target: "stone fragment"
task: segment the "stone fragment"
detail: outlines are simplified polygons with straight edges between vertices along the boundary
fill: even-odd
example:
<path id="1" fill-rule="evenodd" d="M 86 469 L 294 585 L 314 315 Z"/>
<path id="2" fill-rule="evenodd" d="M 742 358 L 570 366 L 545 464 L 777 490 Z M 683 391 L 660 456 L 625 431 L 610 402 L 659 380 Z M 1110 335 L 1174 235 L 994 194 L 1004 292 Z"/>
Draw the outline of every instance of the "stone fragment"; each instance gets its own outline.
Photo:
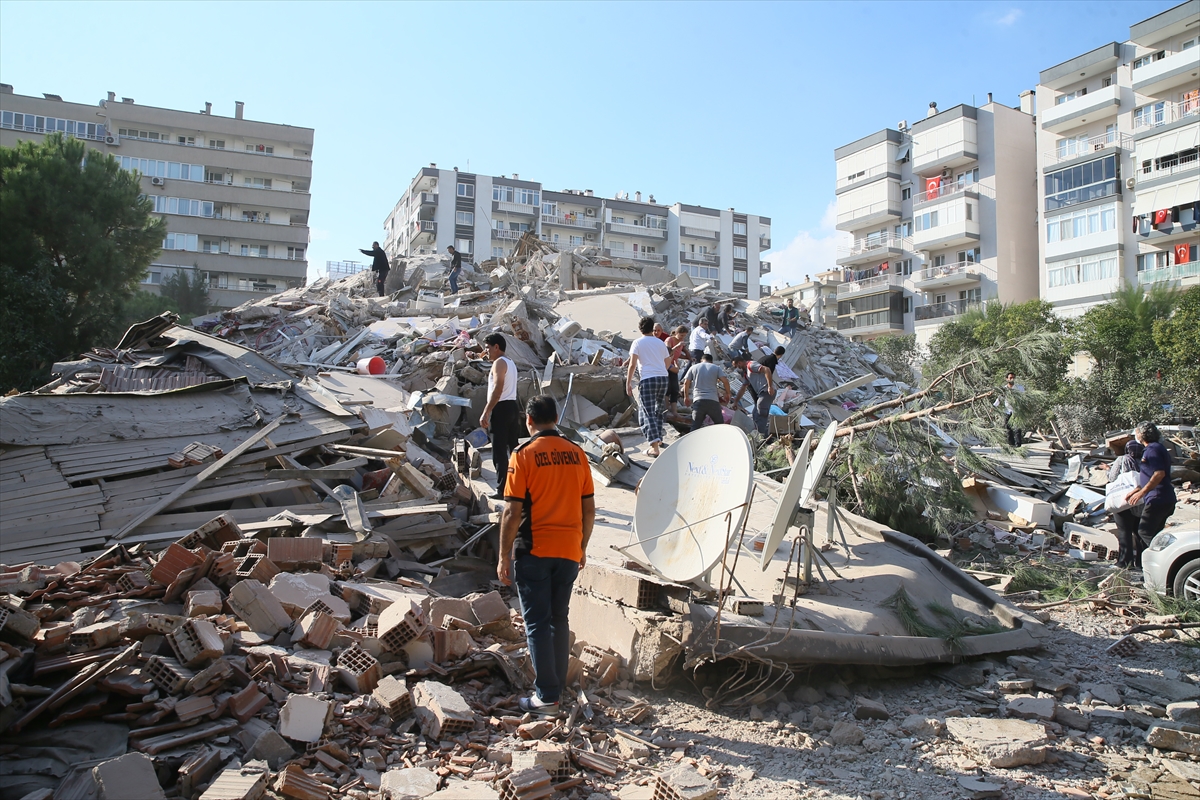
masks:
<path id="1" fill-rule="evenodd" d="M 263 796 L 268 784 L 270 773 L 266 765 L 260 761 L 255 764 L 230 767 L 221 772 L 200 797 L 199 800 L 257 800 Z"/>
<path id="2" fill-rule="evenodd" d="M 383 800 L 421 800 L 437 791 L 441 781 L 437 774 L 427 769 L 417 768 L 389 769 L 380 779 L 380 790 Z"/>
<path id="3" fill-rule="evenodd" d="M 965 688 L 971 688 L 983 685 L 987 679 L 986 675 L 982 669 L 972 664 L 962 663 L 942 667 L 937 670 L 937 675 L 942 678 Z"/>
<path id="4" fill-rule="evenodd" d="M 832 743 L 836 745 L 857 745 L 861 744 L 866 735 L 860 727 L 852 723 L 845 721 L 838 721 L 834 725 L 829 734 L 829 738 Z"/>
<path id="5" fill-rule="evenodd" d="M 1184 701 L 1169 704 L 1166 709 L 1168 717 L 1172 720 L 1180 722 L 1195 724 L 1200 724 L 1200 702 L 1194 701 Z"/>
<path id="6" fill-rule="evenodd" d="M 269 589 L 292 618 L 297 618 L 315 602 L 319 601 L 325 605 L 330 615 L 343 624 L 350 623 L 351 613 L 349 605 L 345 600 L 331 593 L 329 577 L 315 572 L 298 574 L 292 573 L 279 573 L 271 581 Z"/>
<path id="7" fill-rule="evenodd" d="M 1116 707 L 1121 706 L 1123 702 L 1120 690 L 1117 686 L 1110 684 L 1083 684 L 1081 688 L 1092 695 L 1096 699 L 1109 706 Z"/>
<path id="8" fill-rule="evenodd" d="M 423 733 L 430 738 L 439 739 L 443 736 L 453 736 L 473 729 L 475 722 L 474 713 L 462 695 L 447 685 L 434 681 L 427 680 L 417 684 L 412 691 L 416 714 Z"/>
<path id="9" fill-rule="evenodd" d="M 1054 698 L 1040 698 L 1028 695 L 1018 695 L 1009 698 L 1007 705 L 1007 712 L 1008 716 L 1025 719 L 1053 720 L 1057 704 Z"/>
<path id="10" fill-rule="evenodd" d="M 229 593 L 228 602 L 234 613 L 254 631 L 269 636 L 274 636 L 292 623 L 291 618 L 275 596 L 259 580 L 245 579 L 235 583 Z"/>
<path id="11" fill-rule="evenodd" d="M 819 703 L 825 699 L 825 693 L 816 687 L 805 685 L 799 687 L 792 698 L 797 702 L 803 705 L 813 705 Z"/>
<path id="12" fill-rule="evenodd" d="M 1200 783 L 1200 763 L 1195 763 L 1187 761 L 1172 759 L 1165 759 L 1161 762 L 1171 773 L 1183 780 L 1192 783 Z"/>
<path id="13" fill-rule="evenodd" d="M 290 744 L 276 730 L 268 728 L 260 734 L 254 742 L 253 746 L 247 750 L 246 759 L 251 760 L 261 760 L 266 762 L 272 770 L 276 770 L 295 757 L 296 753 Z"/>
<path id="14" fill-rule="evenodd" d="M 206 616 L 220 613 L 224 601 L 219 590 L 214 590 L 189 591 L 186 597 L 185 616 L 190 617 Z"/>
<path id="15" fill-rule="evenodd" d="M 1133 676 L 1126 679 L 1127 685 L 1153 696 L 1165 698 L 1170 703 L 1192 700 L 1200 700 L 1200 685 L 1174 680 L 1149 676 Z"/>
<path id="16" fill-rule="evenodd" d="M 141 752 L 132 752 L 122 756 L 102 763 L 93 768 L 92 774 L 100 790 L 100 796 L 105 800 L 165 800 L 165 795 L 159 783 L 152 759 Z"/>
<path id="17" fill-rule="evenodd" d="M 990 767 L 1003 768 L 1044 763 L 1046 756 L 1047 733 L 1044 725 L 1013 719 L 998 720 L 976 717 L 953 717 L 947 719 L 945 724 L 948 732 L 965 746 L 979 754 Z"/>
<path id="18" fill-rule="evenodd" d="M 840 683 L 835 682 L 827 685 L 825 688 L 825 692 L 828 696 L 843 699 L 847 699 L 851 697 L 851 693 L 847 687 Z"/>
<path id="19" fill-rule="evenodd" d="M 855 696 L 854 718 L 861 720 L 873 719 L 886 721 L 890 719 L 890 715 L 885 706 L 881 703 L 859 695 Z"/>
<path id="20" fill-rule="evenodd" d="M 509 608 L 498 592 L 494 591 L 471 598 L 471 607 L 475 617 L 481 626 L 491 622 L 509 619 Z"/>
<path id="21" fill-rule="evenodd" d="M 1025 693 L 1033 689 L 1035 683 L 1033 679 L 1027 678 L 1022 679 L 1008 680 L 999 681 L 997 685 L 1000 691 L 1009 694 Z"/>
<path id="22" fill-rule="evenodd" d="M 1200 734 L 1171 729 L 1161 726 L 1153 726 L 1147 731 L 1146 738 L 1147 743 L 1158 749 L 1175 751 L 1191 755 L 1200 756 Z"/>
<path id="23" fill-rule="evenodd" d="M 659 774 L 656 779 L 654 796 L 679 800 L 715 800 L 718 794 L 716 786 L 693 767 L 687 764 L 681 764 Z"/>
<path id="24" fill-rule="evenodd" d="M 315 743 L 320 739 L 332 708 L 332 703 L 308 695 L 300 694 L 290 694 L 279 714 L 279 732 L 287 738 L 302 742 Z"/>
<path id="25" fill-rule="evenodd" d="M 910 735 L 925 739 L 934 738 L 940 734 L 944 726 L 939 720 L 921 715 L 915 714 L 904 718 L 900 725 L 901 729 Z"/>
<path id="26" fill-rule="evenodd" d="M 1055 710 L 1054 721 L 1069 728 L 1080 731 L 1086 731 L 1090 729 L 1091 721 L 1087 715 L 1063 706 L 1058 706 Z"/>
<path id="27" fill-rule="evenodd" d="M 1002 797 L 1003 793 L 1003 786 L 975 778 L 963 776 L 958 779 L 958 785 L 968 793 L 967 797 L 973 800 L 985 800 L 985 798 Z"/>

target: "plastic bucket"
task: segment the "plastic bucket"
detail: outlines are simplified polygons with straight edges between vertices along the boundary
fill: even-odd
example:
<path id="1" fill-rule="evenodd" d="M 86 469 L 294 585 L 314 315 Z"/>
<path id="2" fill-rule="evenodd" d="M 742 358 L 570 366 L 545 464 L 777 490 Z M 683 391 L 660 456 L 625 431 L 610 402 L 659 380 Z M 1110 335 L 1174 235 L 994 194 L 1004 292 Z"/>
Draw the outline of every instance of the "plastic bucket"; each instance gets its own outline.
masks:
<path id="1" fill-rule="evenodd" d="M 381 375 L 385 373 L 386 369 L 386 363 L 380 356 L 374 356 L 373 357 L 361 359 L 357 362 L 357 373 L 365 375 Z"/>

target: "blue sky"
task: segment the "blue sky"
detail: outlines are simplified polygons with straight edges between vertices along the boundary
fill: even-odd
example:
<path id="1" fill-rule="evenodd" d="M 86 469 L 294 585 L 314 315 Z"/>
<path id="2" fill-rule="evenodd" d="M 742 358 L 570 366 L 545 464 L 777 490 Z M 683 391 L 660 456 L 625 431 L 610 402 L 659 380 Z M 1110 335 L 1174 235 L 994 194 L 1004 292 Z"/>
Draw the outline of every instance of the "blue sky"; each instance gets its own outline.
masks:
<path id="1" fill-rule="evenodd" d="M 431 162 L 492 175 L 519 173 L 552 189 L 589 188 L 606 197 L 617 191 L 653 193 L 660 202 L 685 202 L 766 215 L 773 220 L 772 283 L 793 282 L 832 265 L 835 238 L 829 210 L 834 188 L 833 148 L 905 119 L 920 119 L 932 100 L 943 109 L 987 98 L 1016 106 L 1019 92 L 1034 87 L 1039 71 L 1128 34 L 1129 25 L 1177 5 L 1159 0 L 1051 1 L 1029 2 L 374 3 L 0 2 L 0 79 L 21 94 L 57 93 L 68 101 L 93 103 L 112 91 L 142 104 L 195 110 L 212 101 L 215 114 L 232 115 L 235 100 L 245 101 L 247 118 L 315 128 L 309 279 L 323 273 L 326 260 L 362 259 L 356 249 L 382 237 L 382 222 L 418 168 Z"/>

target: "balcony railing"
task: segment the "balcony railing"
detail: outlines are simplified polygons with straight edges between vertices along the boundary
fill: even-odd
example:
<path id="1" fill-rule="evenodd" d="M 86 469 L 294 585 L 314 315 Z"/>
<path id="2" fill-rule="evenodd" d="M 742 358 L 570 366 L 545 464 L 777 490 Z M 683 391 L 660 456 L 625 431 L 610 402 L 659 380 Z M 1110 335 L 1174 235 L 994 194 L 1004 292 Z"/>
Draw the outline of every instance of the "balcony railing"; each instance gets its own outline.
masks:
<path id="1" fill-rule="evenodd" d="M 837 215 L 837 225 L 845 224 L 857 219 L 870 217 L 878 214 L 893 213 L 897 216 L 900 214 L 898 201 L 884 200 L 846 212 Z"/>
<path id="2" fill-rule="evenodd" d="M 968 261 L 961 261 L 956 263 L 937 266 L 931 266 L 913 273 L 912 278 L 913 283 L 919 285 L 926 282 L 959 276 L 968 277 L 986 278 L 995 282 L 996 274 L 992 268 L 978 262 Z"/>
<path id="3" fill-rule="evenodd" d="M 508 212 L 532 215 L 536 215 L 540 214 L 540 207 L 536 205 L 527 204 L 505 201 L 496 201 L 498 210 Z"/>
<path id="4" fill-rule="evenodd" d="M 519 241 L 524 232 L 504 229 L 493 228 L 491 232 L 491 238 L 499 240 L 510 241 Z"/>
<path id="5" fill-rule="evenodd" d="M 62 132 L 65 137 L 70 137 L 101 142 L 105 141 L 106 134 L 89 135 L 85 133 L 58 131 L 57 128 L 49 129 L 32 125 L 17 125 L 11 122 L 7 123 L 0 122 L 0 128 L 32 133 L 48 134 L 56 132 Z"/>
<path id="6" fill-rule="evenodd" d="M 681 226 L 681 234 L 686 236 L 719 240 L 719 232 L 711 230 L 686 226 Z"/>
<path id="7" fill-rule="evenodd" d="M 842 245 L 837 248 L 837 258 L 846 258 L 858 256 L 864 256 L 877 251 L 889 249 L 912 250 L 912 238 L 899 236 L 889 233 L 878 236 L 873 236 L 854 240 L 851 245 Z"/>
<path id="8" fill-rule="evenodd" d="M 666 255 L 661 253 L 653 252 L 606 248 L 605 253 L 611 258 L 620 258 L 634 260 L 647 261 L 657 263 L 663 263 L 666 259 Z"/>
<path id="9" fill-rule="evenodd" d="M 719 255 L 714 253 L 705 253 L 680 251 L 680 259 L 684 261 L 706 264 L 719 264 Z"/>
<path id="10" fill-rule="evenodd" d="M 1138 285 L 1147 285 L 1184 279 L 1184 278 L 1200 276 L 1200 262 L 1179 264 L 1151 270 L 1145 270 L 1138 273 Z"/>
<path id="11" fill-rule="evenodd" d="M 768 236 L 760 236 L 759 241 L 760 249 L 769 249 L 771 246 L 771 238 Z"/>
<path id="12" fill-rule="evenodd" d="M 610 223 L 612 232 L 656 238 L 665 238 L 667 233 L 665 229 L 651 227 L 624 223 L 615 223 Z"/>
<path id="13" fill-rule="evenodd" d="M 771 295 L 772 291 L 772 286 L 765 284 L 760 284 L 760 297 L 766 297 Z"/>
<path id="14" fill-rule="evenodd" d="M 903 286 L 904 275 L 891 273 L 875 276 L 864 280 L 838 284 L 837 293 L 838 298 L 859 294 L 875 292 Z"/>
<path id="15" fill-rule="evenodd" d="M 1200 98 L 1181 102 L 1161 101 L 1162 107 L 1161 111 L 1153 107 L 1160 103 L 1151 104 L 1150 108 L 1140 115 L 1133 114 L 1132 130 L 1143 130 L 1157 127 L 1194 116 L 1200 116 Z"/>
<path id="16" fill-rule="evenodd" d="M 1150 171 L 1140 170 L 1143 179 L 1155 178 L 1193 170 L 1197 169 L 1197 163 L 1200 158 L 1195 149 L 1186 155 L 1181 155 L 1169 164 L 1157 166 Z M 1158 162 L 1166 159 L 1154 159 Z"/>
<path id="17" fill-rule="evenodd" d="M 579 216 L 550 215 L 542 214 L 541 221 L 543 225 L 554 225 L 588 229 L 593 231 L 597 228 L 599 223 L 595 217 Z"/>
<path id="18" fill-rule="evenodd" d="M 413 222 L 413 234 L 414 238 L 422 234 L 436 234 L 436 222 L 428 220 L 417 220 Z"/>
<path id="19" fill-rule="evenodd" d="M 759 272 L 760 276 L 770 273 L 772 267 L 771 262 L 763 261 L 759 261 Z"/>
<path id="20" fill-rule="evenodd" d="M 861 173 L 855 173 L 853 177 L 849 176 L 843 178 L 839 178 L 836 183 L 836 188 L 841 189 L 854 186 L 859 185 L 873 178 L 888 172 L 889 168 L 887 163 L 874 165 Z"/>
<path id="21" fill-rule="evenodd" d="M 423 192 L 425 191 L 419 193 L 418 202 L 422 205 L 430 205 L 428 204 L 436 205 L 438 201 L 438 194 L 436 191 L 432 192 Z"/>
<path id="22" fill-rule="evenodd" d="M 969 183 L 943 183 L 938 189 L 921 193 L 914 197 L 914 205 L 946 199 L 959 194 L 970 192 L 994 199 L 995 195 L 994 190 L 977 181 Z"/>
<path id="23" fill-rule="evenodd" d="M 981 307 L 981 303 L 965 300 L 957 300 L 947 302 L 931 304 L 915 307 L 915 320 L 920 321 L 957 316 L 965 313 L 972 308 Z"/>
<path id="24" fill-rule="evenodd" d="M 1053 153 L 1044 153 L 1044 166 L 1049 166 L 1057 164 L 1063 161 L 1079 157 L 1100 151 L 1109 150 L 1117 148 L 1128 149 L 1132 148 L 1133 142 L 1132 137 L 1125 134 L 1106 134 L 1098 135 L 1082 141 L 1069 139 L 1063 141 L 1064 146 Z"/>
<path id="25" fill-rule="evenodd" d="M 280 186 L 280 187 L 253 186 L 253 185 L 238 184 L 230 180 L 204 179 L 203 183 L 214 185 L 220 185 L 234 187 L 238 189 L 252 189 L 270 191 L 278 191 L 296 193 L 309 194 L 308 190 Z"/>

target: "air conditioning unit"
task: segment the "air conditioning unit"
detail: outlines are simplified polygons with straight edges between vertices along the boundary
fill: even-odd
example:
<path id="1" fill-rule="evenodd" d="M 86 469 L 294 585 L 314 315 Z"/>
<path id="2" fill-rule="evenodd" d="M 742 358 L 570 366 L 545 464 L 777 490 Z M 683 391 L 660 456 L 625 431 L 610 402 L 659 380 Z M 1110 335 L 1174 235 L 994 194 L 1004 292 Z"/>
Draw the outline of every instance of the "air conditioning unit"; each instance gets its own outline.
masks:
<path id="1" fill-rule="evenodd" d="M 942 172 L 942 178 L 948 178 L 952 177 L 952 168 L 945 168 Z"/>
<path id="2" fill-rule="evenodd" d="M 589 241 L 594 241 L 595 239 L 595 234 L 591 233 L 587 233 L 584 238 Z"/>
<path id="3" fill-rule="evenodd" d="M 436 188 L 438 184 L 438 182 L 437 178 L 432 178 L 430 182 L 430 187 L 432 188 Z"/>
<path id="4" fill-rule="evenodd" d="M 107 135 L 105 139 L 105 143 L 111 146 L 119 146 L 120 140 L 118 135 Z"/>
<path id="5" fill-rule="evenodd" d="M 1132 191 L 1135 187 L 1136 182 L 1134 177 L 1128 177 L 1126 180 L 1126 188 Z"/>
<path id="6" fill-rule="evenodd" d="M 595 209 L 591 207 L 587 207 L 585 210 L 585 216 L 589 216 L 592 217 L 596 216 Z"/>
<path id="7" fill-rule="evenodd" d="M 156 176 L 151 178 L 151 182 L 153 186 L 158 186 L 160 187 L 165 185 L 165 178 Z"/>

